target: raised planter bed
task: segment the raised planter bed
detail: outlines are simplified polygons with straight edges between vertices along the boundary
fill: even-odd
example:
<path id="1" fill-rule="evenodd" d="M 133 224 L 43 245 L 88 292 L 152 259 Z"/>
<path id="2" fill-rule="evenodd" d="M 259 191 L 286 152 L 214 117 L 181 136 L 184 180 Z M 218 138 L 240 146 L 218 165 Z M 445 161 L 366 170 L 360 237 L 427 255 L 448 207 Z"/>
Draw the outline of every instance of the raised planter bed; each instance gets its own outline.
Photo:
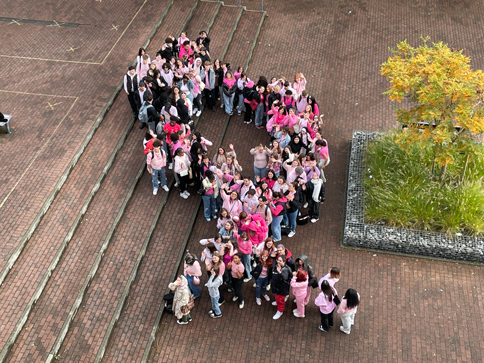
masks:
<path id="1" fill-rule="evenodd" d="M 343 242 L 345 246 L 373 249 L 431 257 L 484 263 L 484 238 L 476 238 L 468 236 L 414 230 L 402 228 L 394 228 L 377 224 L 366 224 L 364 216 L 365 211 L 364 204 L 364 173 L 366 169 L 364 159 L 369 141 L 375 140 L 379 133 L 366 131 L 354 131 L 352 137 L 347 178 L 346 212 L 344 225 Z"/>

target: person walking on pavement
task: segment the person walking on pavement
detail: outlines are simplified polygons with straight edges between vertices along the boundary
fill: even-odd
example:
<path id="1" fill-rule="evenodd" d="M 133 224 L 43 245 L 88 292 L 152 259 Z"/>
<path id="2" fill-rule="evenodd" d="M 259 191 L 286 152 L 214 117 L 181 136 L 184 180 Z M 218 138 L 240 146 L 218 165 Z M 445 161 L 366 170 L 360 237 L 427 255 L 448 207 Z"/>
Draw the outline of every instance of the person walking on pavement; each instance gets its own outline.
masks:
<path id="1" fill-rule="evenodd" d="M 323 280 L 321 284 L 321 292 L 318 296 L 315 301 L 315 305 L 319 306 L 320 310 L 321 324 L 319 327 L 320 330 L 324 332 L 329 332 L 329 328 L 333 326 L 333 314 L 336 304 L 334 300 L 334 296 L 337 295 L 337 291 L 330 284 L 327 280 Z"/>

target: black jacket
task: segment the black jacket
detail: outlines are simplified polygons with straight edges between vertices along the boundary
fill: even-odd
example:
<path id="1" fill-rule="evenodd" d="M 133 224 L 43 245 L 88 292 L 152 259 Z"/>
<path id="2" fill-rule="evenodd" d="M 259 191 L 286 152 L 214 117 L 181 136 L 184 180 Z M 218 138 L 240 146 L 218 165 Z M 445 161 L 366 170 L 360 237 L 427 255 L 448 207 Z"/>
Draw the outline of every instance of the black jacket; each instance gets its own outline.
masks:
<path id="1" fill-rule="evenodd" d="M 271 92 L 268 96 L 268 107 L 269 111 L 271 109 L 273 104 L 275 100 L 281 101 L 282 97 L 280 93 Z"/>
<path id="2" fill-rule="evenodd" d="M 156 110 L 154 107 L 149 107 L 148 109 L 147 107 L 148 122 L 153 122 L 158 123 L 160 120 L 160 115 Z M 146 100 L 145 103 L 148 103 Z"/>
<path id="3" fill-rule="evenodd" d="M 299 186 L 294 195 L 294 199 L 292 201 L 288 201 L 287 204 L 288 204 L 287 213 L 292 213 L 300 209 L 303 201 L 303 197 L 301 192 L 301 188 Z M 285 194 L 286 195 L 288 195 L 289 194 L 288 190 Z"/>
<path id="4" fill-rule="evenodd" d="M 257 93 L 257 92 L 254 88 L 250 88 L 246 86 L 243 90 L 243 97 L 249 101 L 252 101 L 254 97 Z"/>
<path id="5" fill-rule="evenodd" d="M 259 278 L 263 268 L 263 265 L 260 261 L 259 264 L 253 269 L 251 273 L 255 280 L 255 281 Z M 268 268 L 267 271 L 268 280 L 271 281 L 272 277 L 272 268 Z"/>
<path id="6" fill-rule="evenodd" d="M 313 200 L 312 197 L 312 196 L 314 189 L 314 184 L 313 184 L 310 179 L 305 185 L 306 185 L 306 191 L 305 189 L 306 196 L 306 200 L 308 201 Z M 324 183 L 323 183 L 320 190 L 319 197 L 319 202 L 324 202 L 325 200 L 325 190 Z"/>
<path id="7" fill-rule="evenodd" d="M 237 82 L 234 82 L 233 86 L 230 89 L 229 86 L 225 83 L 223 83 L 222 86 L 223 92 L 226 96 L 230 97 L 236 92 L 237 86 Z"/>
<path id="8" fill-rule="evenodd" d="M 273 293 L 285 296 L 289 295 L 290 287 L 290 282 L 292 278 L 292 272 L 291 268 L 287 265 L 283 266 L 280 274 L 277 270 L 277 261 L 272 270 L 271 287 Z"/>
<path id="9" fill-rule="evenodd" d="M 210 42 L 211 40 L 208 36 L 203 39 L 203 42 L 201 37 L 199 37 L 196 39 L 196 43 L 199 45 L 201 45 L 205 46 L 207 52 L 209 52 Z"/>

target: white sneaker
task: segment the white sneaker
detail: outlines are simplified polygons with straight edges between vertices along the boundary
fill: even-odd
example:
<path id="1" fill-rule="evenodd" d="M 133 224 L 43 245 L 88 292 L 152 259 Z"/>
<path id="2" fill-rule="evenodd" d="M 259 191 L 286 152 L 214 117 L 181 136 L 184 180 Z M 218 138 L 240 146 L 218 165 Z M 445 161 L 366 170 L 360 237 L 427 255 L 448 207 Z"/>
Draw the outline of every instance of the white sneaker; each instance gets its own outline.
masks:
<path id="1" fill-rule="evenodd" d="M 153 195 L 157 195 L 158 189 L 153 189 Z"/>
<path id="2" fill-rule="evenodd" d="M 293 232 L 292 230 L 288 235 L 289 238 L 293 237 L 295 234 L 294 230 Z"/>
<path id="3" fill-rule="evenodd" d="M 244 301 L 242 301 L 239 305 L 239 309 L 243 309 L 244 307 Z"/>
<path id="4" fill-rule="evenodd" d="M 275 301 L 273 301 L 272 304 L 273 306 L 277 306 L 277 302 Z"/>
<path id="5" fill-rule="evenodd" d="M 253 277 L 249 278 L 246 278 L 242 281 L 245 283 L 251 280 L 252 278 Z"/>
<path id="6" fill-rule="evenodd" d="M 298 318 L 304 318 L 304 316 L 300 316 L 297 311 L 297 309 L 296 309 L 294 310 L 293 311 L 293 315 Z"/>
<path id="7" fill-rule="evenodd" d="M 169 163 L 169 167 L 168 165 L 169 170 L 172 170 L 173 168 L 173 163 Z"/>
<path id="8" fill-rule="evenodd" d="M 254 283 L 253 285 L 254 289 L 256 287 L 256 283 Z"/>
<path id="9" fill-rule="evenodd" d="M 162 184 L 161 183 L 161 182 L 162 181 L 158 180 L 158 185 Z"/>
<path id="10" fill-rule="evenodd" d="M 252 265 L 253 268 L 256 268 L 257 267 L 257 263 L 254 261 Z"/>
<path id="11" fill-rule="evenodd" d="M 294 304 L 297 304 L 297 302 L 295 298 L 294 300 Z"/>
<path id="12" fill-rule="evenodd" d="M 269 283 L 266 288 L 266 291 L 270 291 L 271 286 Z"/>
<path id="13" fill-rule="evenodd" d="M 174 187 L 178 187 L 179 185 L 179 183 L 175 183 L 174 186 Z"/>
<path id="14" fill-rule="evenodd" d="M 266 294 L 267 295 L 263 295 L 266 300 L 266 301 L 270 301 L 270 297 Z"/>
<path id="15" fill-rule="evenodd" d="M 312 218 L 314 219 L 311 219 L 311 223 L 316 223 L 319 219 L 320 218 L 316 219 Z"/>
<path id="16" fill-rule="evenodd" d="M 280 318 L 283 314 L 283 312 L 277 311 L 275 315 L 273 317 L 274 320 L 276 320 Z"/>
<path id="17" fill-rule="evenodd" d="M 260 307 L 261 303 L 261 299 L 260 298 L 256 298 L 256 302 L 258 306 L 259 305 Z"/>
<path id="18" fill-rule="evenodd" d="M 191 194 L 187 191 L 185 191 L 184 193 L 188 198 L 190 195 Z"/>
<path id="19" fill-rule="evenodd" d="M 185 199 L 189 198 L 188 197 L 186 194 L 182 193 L 180 193 L 180 196 Z"/>
<path id="20" fill-rule="evenodd" d="M 233 297 L 232 301 L 234 301 L 234 302 L 238 300 L 238 296 L 237 295 Z"/>
<path id="21" fill-rule="evenodd" d="M 343 326 L 340 326 L 340 330 L 344 333 L 349 335 L 351 333 L 347 331 L 346 331 Z"/>
<path id="22" fill-rule="evenodd" d="M 202 111 L 200 110 L 198 110 L 196 114 L 196 117 L 199 117 L 201 115 Z"/>
<path id="23" fill-rule="evenodd" d="M 288 294 L 285 298 L 285 302 L 287 302 L 287 301 L 289 297 L 289 296 Z"/>
<path id="24" fill-rule="evenodd" d="M 164 185 L 162 188 L 167 192 L 169 192 L 169 187 L 168 189 L 167 185 Z"/>
<path id="25" fill-rule="evenodd" d="M 303 206 L 303 208 L 307 208 L 308 207 L 308 203 L 306 202 Z"/>

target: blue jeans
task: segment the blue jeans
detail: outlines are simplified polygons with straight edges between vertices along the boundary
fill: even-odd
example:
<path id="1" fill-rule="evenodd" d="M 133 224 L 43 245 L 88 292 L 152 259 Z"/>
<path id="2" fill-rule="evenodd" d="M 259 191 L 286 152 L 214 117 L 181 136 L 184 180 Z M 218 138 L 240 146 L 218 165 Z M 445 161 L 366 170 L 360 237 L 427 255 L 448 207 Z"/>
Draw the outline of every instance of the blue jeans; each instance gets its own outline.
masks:
<path id="1" fill-rule="evenodd" d="M 161 180 L 161 184 L 162 188 L 165 184 L 166 186 L 166 181 L 165 168 L 157 169 L 152 168 L 153 173 L 152 175 L 152 179 L 153 189 L 158 189 L 158 178 L 159 176 Z"/>
<path id="2" fill-rule="evenodd" d="M 280 225 L 283 218 L 283 216 L 279 216 L 277 217 L 273 217 L 271 224 L 271 228 L 273 233 L 274 241 L 275 242 L 277 242 L 281 240 L 281 229 Z"/>
<path id="3" fill-rule="evenodd" d="M 211 301 L 212 309 L 215 315 L 220 315 L 222 314 L 218 304 L 219 304 L 219 300 L 220 296 L 212 297 L 211 295 Z"/>
<path id="4" fill-rule="evenodd" d="M 190 290 L 194 296 L 194 298 L 198 298 L 200 295 L 200 287 L 194 284 L 193 280 L 193 276 L 188 275 L 184 275 L 187 280 Z"/>
<path id="5" fill-rule="evenodd" d="M 245 273 L 249 279 L 252 277 L 250 273 L 251 271 L 251 256 L 249 255 L 244 254 L 240 253 L 241 257 L 241 261 L 244 266 L 245 272 Z"/>
<path id="6" fill-rule="evenodd" d="M 264 104 L 259 104 L 256 109 L 255 112 L 255 126 L 260 126 L 262 125 L 262 121 L 264 110 Z"/>
<path id="7" fill-rule="evenodd" d="M 256 177 L 259 176 L 261 180 L 266 177 L 266 167 L 262 168 L 258 168 L 254 166 L 254 172 L 255 176 L 254 177 L 254 181 L 256 181 Z"/>
<path id="8" fill-rule="evenodd" d="M 297 215 L 299 210 L 295 210 L 297 211 L 291 213 L 287 213 L 289 224 L 288 222 L 290 229 L 294 232 L 295 232 L 297 223 L 296 224 Z"/>
<path id="9" fill-rule="evenodd" d="M 244 112 L 244 99 L 243 94 L 241 94 L 239 95 L 238 104 L 238 111 L 239 115 L 243 110 Z"/>
<path id="10" fill-rule="evenodd" d="M 256 281 L 256 297 L 259 298 L 261 297 L 260 294 L 261 296 L 260 292 L 262 292 L 262 296 L 265 296 L 266 294 L 266 287 L 268 283 L 268 276 L 267 276 L 263 278 L 259 277 Z"/>
<path id="11" fill-rule="evenodd" d="M 204 214 L 205 218 L 209 218 L 212 216 L 216 216 L 216 211 L 217 207 L 216 205 L 216 201 L 213 197 L 213 193 L 208 195 L 206 194 L 202 196 L 202 197 L 204 208 Z"/>
<path id="12" fill-rule="evenodd" d="M 223 98 L 224 102 L 225 112 L 228 114 L 232 113 L 233 109 L 233 103 L 235 94 L 230 95 L 232 96 L 227 96 L 224 94 L 223 93 Z"/>

